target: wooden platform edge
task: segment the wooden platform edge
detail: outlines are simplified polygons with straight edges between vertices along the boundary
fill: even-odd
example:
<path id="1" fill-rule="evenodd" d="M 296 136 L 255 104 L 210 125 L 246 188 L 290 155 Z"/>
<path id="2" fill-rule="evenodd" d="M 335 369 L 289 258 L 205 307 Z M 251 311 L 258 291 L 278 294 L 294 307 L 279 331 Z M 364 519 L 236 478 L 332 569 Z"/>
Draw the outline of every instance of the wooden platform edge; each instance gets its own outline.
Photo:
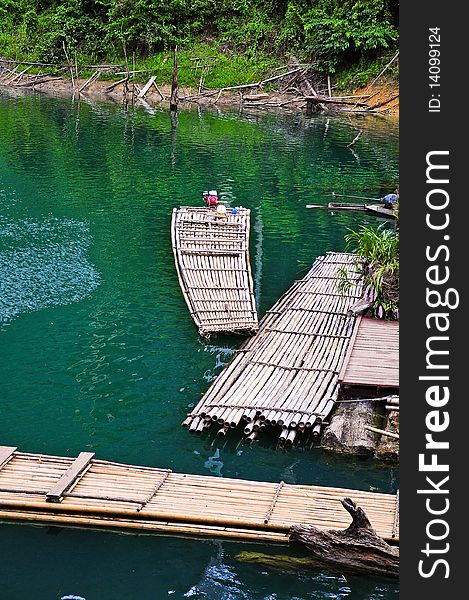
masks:
<path id="1" fill-rule="evenodd" d="M 157 534 L 174 537 L 213 537 L 219 539 L 224 539 L 240 541 L 288 545 L 290 541 L 290 534 L 285 532 L 264 531 L 209 525 L 197 525 L 190 523 L 163 521 L 152 521 L 140 520 L 136 521 L 122 518 L 108 518 L 98 515 L 54 514 L 44 511 L 25 511 L 9 509 L 0 507 L 0 521 L 15 523 L 19 521 L 44 526 L 64 526 L 85 529 L 112 530 L 116 531 L 131 530 L 137 534 Z"/>
<path id="2" fill-rule="evenodd" d="M 91 452 L 81 452 L 77 458 L 73 462 L 67 470 L 61 477 L 50 491 L 46 495 L 46 501 L 56 503 L 61 501 L 65 492 L 68 491 L 91 463 L 91 461 L 95 454 Z"/>
<path id="3" fill-rule="evenodd" d="M 7 446 L 0 446 L 0 469 L 12 458 L 14 454 L 17 449 L 17 447 Z"/>
<path id="4" fill-rule="evenodd" d="M 180 266 L 178 252 L 176 238 L 176 219 L 179 208 L 173 208 L 171 223 L 171 240 L 174 259 L 178 281 L 185 301 L 191 316 L 199 330 L 201 325 L 197 315 L 194 311 L 186 286 Z"/>
<path id="5" fill-rule="evenodd" d="M 339 384 L 342 384 L 345 373 L 353 351 L 353 349 L 358 332 L 361 320 L 362 320 L 362 315 L 358 315 L 354 323 L 354 328 L 351 335 L 345 357 L 344 357 L 342 365 L 338 375 L 338 380 Z"/>

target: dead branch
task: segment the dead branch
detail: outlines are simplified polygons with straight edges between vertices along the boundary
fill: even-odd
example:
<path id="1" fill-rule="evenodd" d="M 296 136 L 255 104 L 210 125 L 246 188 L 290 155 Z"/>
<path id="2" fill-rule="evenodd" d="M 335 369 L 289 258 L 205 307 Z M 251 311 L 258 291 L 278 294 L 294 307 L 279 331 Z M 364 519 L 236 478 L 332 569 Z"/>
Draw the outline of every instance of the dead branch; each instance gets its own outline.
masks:
<path id="1" fill-rule="evenodd" d="M 78 92 L 80 93 L 93 82 L 98 78 L 100 74 L 100 70 L 98 68 L 85 83 L 79 88 Z"/>
<path id="2" fill-rule="evenodd" d="M 359 132 L 352 141 L 346 146 L 349 147 L 353 146 L 356 142 L 361 136 L 363 132 L 363 129 L 359 131 Z"/>
<path id="3" fill-rule="evenodd" d="M 109 86 L 105 89 L 105 92 L 111 92 L 115 87 L 128 81 L 128 77 L 125 77 L 115 82 Z"/>
<path id="4" fill-rule="evenodd" d="M 398 97 L 399 99 L 399 94 L 396 94 L 390 98 L 374 104 L 371 107 L 370 105 L 370 109 L 375 109 L 384 106 L 397 99 Z"/>
<path id="5" fill-rule="evenodd" d="M 154 81 L 153 84 L 153 85 L 160 96 L 161 98 L 161 100 L 165 100 L 165 96 L 162 93 Z"/>

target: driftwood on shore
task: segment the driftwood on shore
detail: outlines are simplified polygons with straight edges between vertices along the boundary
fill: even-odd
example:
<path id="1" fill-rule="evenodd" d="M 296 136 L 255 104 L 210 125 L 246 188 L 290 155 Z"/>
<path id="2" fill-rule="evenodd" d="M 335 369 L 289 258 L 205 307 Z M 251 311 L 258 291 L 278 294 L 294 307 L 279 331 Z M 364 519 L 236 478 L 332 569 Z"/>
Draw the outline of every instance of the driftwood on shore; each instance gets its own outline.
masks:
<path id="1" fill-rule="evenodd" d="M 355 572 L 392 577 L 397 577 L 399 572 L 399 549 L 388 544 L 376 534 L 365 512 L 350 498 L 346 498 L 341 501 L 343 506 L 350 514 L 353 520 L 350 526 L 344 530 L 322 530 L 310 525 L 293 525 L 290 530 L 290 539 L 302 544 L 313 554 L 315 558 L 337 567 Z"/>
<path id="2" fill-rule="evenodd" d="M 373 112 L 388 112 L 398 98 L 398 95 L 370 104 L 371 99 L 377 94 L 365 94 L 354 96 L 332 96 L 331 78 L 317 71 L 314 64 L 302 64 L 293 56 L 287 64 L 272 70 L 270 75 L 259 81 L 214 89 L 204 88 L 205 76 L 212 65 L 204 65 L 198 87 L 194 93 L 190 92 L 178 97 L 177 69 L 171 88 L 171 92 L 162 93 L 156 82 L 156 76 L 148 69 L 129 69 L 129 65 L 115 64 L 82 65 L 79 69 L 94 72 L 90 77 L 79 79 L 79 70 L 75 56 L 75 62 L 69 57 L 64 44 L 64 51 L 67 61 L 60 64 L 18 61 L 0 57 L 0 84 L 5 86 L 38 88 L 57 79 L 63 89 L 70 88 L 70 92 L 81 94 L 86 90 L 90 91 L 94 82 L 103 74 L 110 74 L 124 77 L 99 90 L 105 94 L 122 95 L 125 101 L 138 101 L 150 94 L 150 88 L 154 87 L 158 94 L 156 102 L 168 101 L 172 110 L 180 103 L 185 102 L 216 105 L 223 101 L 233 103 L 233 94 L 238 95 L 240 108 L 253 109 L 273 109 L 306 110 L 307 114 L 318 111 Z M 146 76 L 148 88 L 144 87 L 135 94 L 136 84 L 129 90 L 129 81 L 139 75 Z M 28 71 L 33 67 L 40 71 L 34 75 Z M 175 51 L 173 60 L 177 60 Z M 153 102 L 154 98 L 146 100 Z"/>

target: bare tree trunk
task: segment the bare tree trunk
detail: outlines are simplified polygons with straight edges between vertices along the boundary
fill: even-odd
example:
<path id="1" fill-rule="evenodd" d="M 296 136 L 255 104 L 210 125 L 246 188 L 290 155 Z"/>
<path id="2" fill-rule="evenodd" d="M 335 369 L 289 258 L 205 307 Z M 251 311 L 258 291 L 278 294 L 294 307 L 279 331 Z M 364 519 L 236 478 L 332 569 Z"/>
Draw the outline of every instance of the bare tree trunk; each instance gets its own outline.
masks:
<path id="1" fill-rule="evenodd" d="M 173 70 L 173 74 L 171 90 L 170 105 L 170 112 L 177 111 L 178 105 L 178 74 L 177 51 L 177 46 L 174 47 Z"/>

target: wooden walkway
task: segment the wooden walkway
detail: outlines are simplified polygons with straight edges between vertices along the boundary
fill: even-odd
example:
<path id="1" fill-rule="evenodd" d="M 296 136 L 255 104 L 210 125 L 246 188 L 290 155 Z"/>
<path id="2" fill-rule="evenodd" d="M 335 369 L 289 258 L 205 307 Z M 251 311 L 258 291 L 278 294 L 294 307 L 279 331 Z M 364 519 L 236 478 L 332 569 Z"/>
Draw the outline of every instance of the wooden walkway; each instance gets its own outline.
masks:
<path id="1" fill-rule="evenodd" d="M 291 445 L 299 433 L 310 432 L 318 438 L 322 423 L 332 409 L 339 390 L 338 375 L 348 348 L 356 317 L 349 314 L 349 309 L 361 296 L 361 284 L 354 263 L 355 255 L 342 253 L 331 253 L 317 259 L 304 279 L 297 281 L 262 319 L 258 333 L 246 342 L 182 424 L 192 431 L 200 432 L 215 424 L 221 435 L 243 423 L 244 433 L 252 438 L 269 426 L 279 426 L 280 441 Z M 354 284 L 343 293 L 338 290 L 338 269 L 344 269 Z"/>
<path id="2" fill-rule="evenodd" d="M 0 446 L 0 519 L 66 525 L 128 529 L 138 532 L 203 535 L 269 542 L 289 542 L 289 527 L 295 524 L 311 524 L 323 529 L 347 527 L 352 520 L 339 501 L 345 497 L 350 497 L 365 510 L 378 535 L 389 541 L 399 542 L 399 510 L 398 495 L 386 494 L 338 488 L 261 482 L 217 477 L 174 473 L 170 470 L 121 464 L 95 459 L 93 453 L 83 452 L 76 459 L 72 458 L 19 452 L 16 448 Z"/>
<path id="3" fill-rule="evenodd" d="M 349 348 L 339 379 L 342 384 L 367 387 L 390 388 L 399 388 L 399 321 L 386 321 L 373 318 L 358 317 Z"/>
<path id="4" fill-rule="evenodd" d="M 236 215 L 229 212 L 226 218 L 215 217 L 215 210 L 203 207 L 182 207 L 173 210 L 172 223 L 172 243 L 178 277 L 187 305 L 201 335 L 206 336 L 219 332 L 239 332 L 250 333 L 257 330 L 258 323 L 249 258 L 250 209 L 240 208 Z"/>

